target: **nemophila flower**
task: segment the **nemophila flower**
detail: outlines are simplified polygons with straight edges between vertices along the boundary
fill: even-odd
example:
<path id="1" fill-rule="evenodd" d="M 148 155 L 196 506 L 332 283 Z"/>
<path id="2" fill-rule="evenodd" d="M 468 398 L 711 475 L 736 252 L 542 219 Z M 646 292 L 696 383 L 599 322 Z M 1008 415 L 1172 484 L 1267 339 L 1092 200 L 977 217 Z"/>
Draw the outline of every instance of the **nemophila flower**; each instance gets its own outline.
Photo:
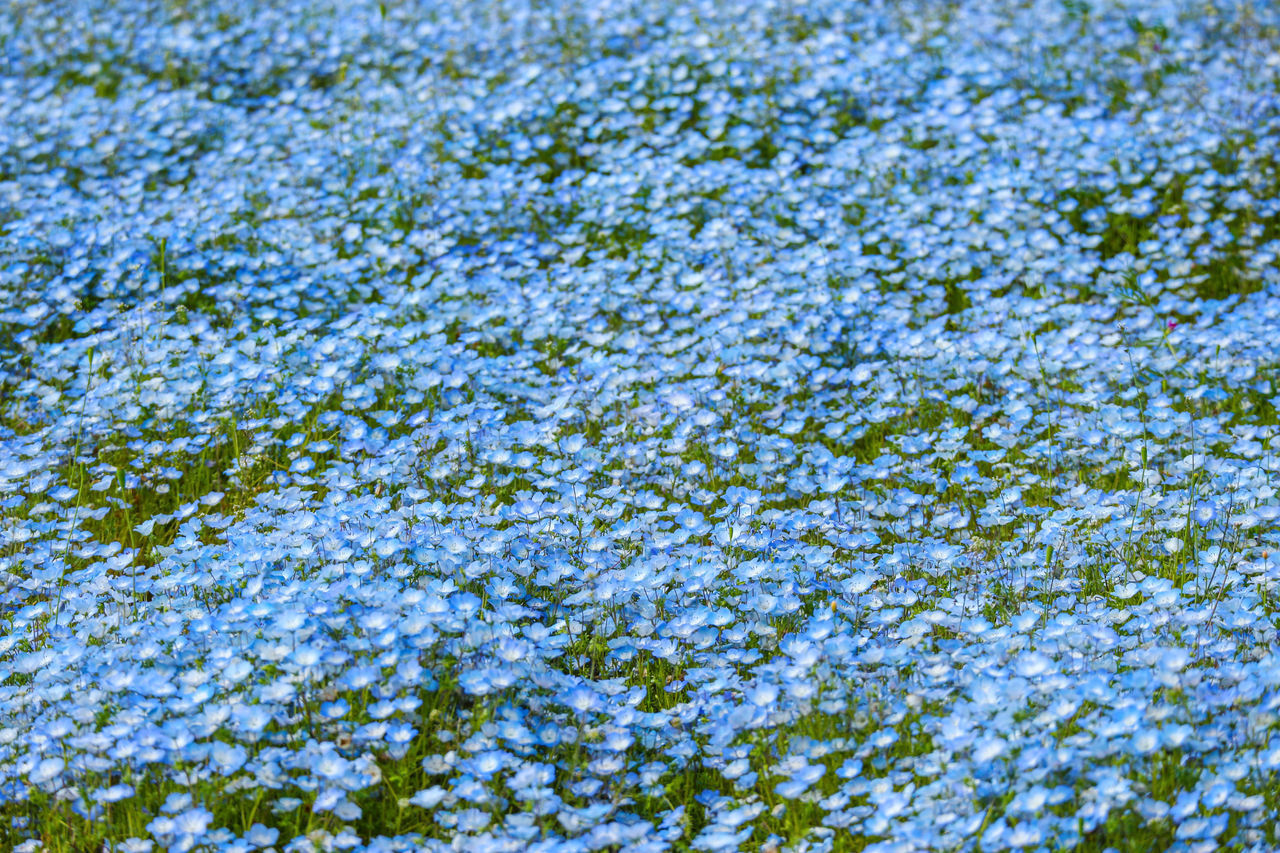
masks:
<path id="1" fill-rule="evenodd" d="M 335 813 L 344 801 L 344 791 L 336 787 L 323 787 L 318 792 L 311 806 L 312 811 L 318 813 L 331 811 Z"/>
<path id="2" fill-rule="evenodd" d="M 59 777 L 65 766 L 62 759 L 54 757 L 40 759 L 26 775 L 32 784 L 40 786 L 46 785 Z"/>
<path id="3" fill-rule="evenodd" d="M 499 641 L 496 653 L 500 659 L 508 663 L 514 663 L 526 659 L 532 652 L 532 646 L 528 643 L 514 638 L 504 637 Z"/>
<path id="4" fill-rule="evenodd" d="M 487 667 L 479 669 L 471 670 L 459 676 L 459 683 L 465 691 L 473 695 L 486 695 L 505 688 L 516 682 L 517 675 L 508 670 L 491 667 Z"/>
<path id="5" fill-rule="evenodd" d="M 274 813 L 281 814 L 286 814 L 295 811 L 303 804 L 301 800 L 295 797 L 281 797 L 274 802 L 272 808 Z"/>
<path id="6" fill-rule="evenodd" d="M 221 775 L 229 775 L 240 769 L 248 759 L 248 752 L 240 745 L 215 742 L 209 745 L 208 756 L 209 760 Z"/>
<path id="7" fill-rule="evenodd" d="M 135 791 L 133 787 L 127 784 L 121 783 L 94 792 L 93 797 L 96 801 L 104 803 L 113 803 L 128 799 L 134 795 Z"/>
<path id="8" fill-rule="evenodd" d="M 655 748 L 684 763 L 727 760 L 740 798 L 777 783 L 715 753 L 744 731 L 867 699 L 972 720 L 936 730 L 966 780 L 1015 760 L 1020 774 L 1082 777 L 1137 749 L 1144 725 L 1204 764 L 1224 767 L 1249 749 L 1223 735 L 1252 714 L 1247 686 L 1214 700 L 1226 663 L 1261 653 L 1251 613 L 1266 573 L 1231 535 L 1266 527 L 1266 437 L 1254 395 L 1277 313 L 1269 292 L 1239 293 L 1221 262 L 1259 282 L 1273 266 L 1257 192 L 1266 127 L 1222 168 L 1222 131 L 1266 110 L 1261 58 L 1197 24 L 1158 45 L 1191 84 L 1116 89 L 1097 75 L 1141 40 L 1132 28 L 1099 28 L 1066 44 L 1030 10 L 957 12 L 922 49 L 884 9 L 761 27 L 751 4 L 721 4 L 706 15 L 597 16 L 576 29 L 583 53 L 516 19 L 416 21 L 411 11 L 345 16 L 342 4 L 308 21 L 327 51 L 251 8 L 236 43 L 264 62 L 239 66 L 212 18 L 132 27 L 139 65 L 223 68 L 206 96 L 138 74 L 102 77 L 109 60 L 18 52 L 24 98 L 16 103 L 6 239 L 16 258 L 0 268 L 20 371 L 0 379 L 0 478 L 9 477 L 0 607 L 11 616 L 9 647 L 38 643 L 19 664 L 52 709 L 38 723 L 18 711 L 11 741 L 79 737 L 53 718 L 93 719 L 60 672 L 129 701 L 111 750 L 67 761 L 75 769 L 184 758 L 167 780 L 236 764 L 231 743 L 291 744 L 306 724 L 301 676 L 334 670 L 335 690 L 366 691 L 380 721 L 317 737 L 394 749 L 411 693 L 458 681 L 469 695 L 500 695 L 512 719 L 414 724 L 471 757 L 493 747 L 554 766 L 534 809 L 558 817 L 576 779 L 556 745 L 582 742 L 591 761 L 643 762 Z M 984 824 L 960 818 L 935 832 L 934 815 L 971 808 L 961 786 L 938 785 L 927 809 L 830 815 L 830 826 L 892 828 L 894 842 L 963 848 Z M 621 771 L 611 812 L 567 808 L 557 831 L 612 839 L 647 821 L 665 844 L 679 843 L 680 819 L 631 801 Z M 678 729 L 624 714 L 617 680 L 648 660 L 690 670 L 664 686 L 687 699 Z M 1147 585 L 1121 551 L 1187 555 L 1192 573 L 1228 572 L 1216 610 L 1185 603 L 1200 587 Z M 1218 711 L 1175 726 L 1134 713 L 1173 683 Z M 1072 843 L 1064 824 L 1010 817 L 988 824 L 992 844 Z M 1055 751 L 1035 746 L 1065 690 L 1099 712 Z M 1160 656 L 1208 618 L 1228 631 L 1199 649 L 1220 666 L 1204 670 Z M 918 775 L 922 759 L 890 750 L 895 723 L 861 745 L 879 772 Z M 98 546 L 125 502 L 149 548 Z M 532 826 L 501 806 L 477 831 L 513 845 Z M 710 807 L 707 832 L 740 847 L 727 805 Z M 30 20 L 46 46 L 63 44 L 63 12 Z M 558 73 L 509 73 L 510 59 L 548 53 Z M 998 733 L 1007 748 L 984 766 L 973 756 L 982 733 Z M 789 623 L 835 600 L 840 627 Z M 350 715 L 335 693 L 321 693 L 320 728 Z M 352 109 L 360 139 L 331 133 L 326 116 Z M 253 785 L 283 785 L 280 755 L 253 771 Z M 1080 806 L 1083 828 L 1104 822 L 1111 806 L 1096 798 Z M 11 762 L 18 778 L 55 753 L 46 748 Z M 147 734 L 158 700 L 181 725 Z M 466 771 L 458 759 L 435 768 L 447 791 Z M 228 690 L 225 715 L 203 713 L 213 689 Z M 1025 76 L 1073 101 L 1026 95 Z M 1178 360 L 1161 345 L 1173 316 Z M 836 79 L 876 90 L 868 104 Z M 87 83 L 53 80 L 74 65 Z M 605 712 L 608 731 L 578 731 Z"/>
<path id="9" fill-rule="evenodd" d="M 1208 525 L 1217 519 L 1217 509 L 1212 503 L 1205 501 L 1201 501 L 1196 504 L 1193 512 L 1193 516 L 1196 522 L 1201 525 Z"/>
<path id="10" fill-rule="evenodd" d="M 595 692 L 585 685 L 579 684 L 563 692 L 559 698 L 562 703 L 575 713 L 581 715 L 604 710 L 604 702 Z"/>
<path id="11" fill-rule="evenodd" d="M 235 705 L 232 709 L 232 718 L 237 728 L 251 734 L 259 734 L 271 722 L 272 716 L 271 710 L 263 705 Z"/>
<path id="12" fill-rule="evenodd" d="M 172 826 L 174 832 L 181 836 L 185 835 L 197 838 L 202 837 L 213 818 L 212 812 L 202 807 L 195 808 L 186 810 L 174 816 Z"/>
<path id="13" fill-rule="evenodd" d="M 322 702 L 319 710 L 321 715 L 330 720 L 343 719 L 350 711 L 350 707 L 346 700 L 340 698 L 333 701 Z"/>
<path id="14" fill-rule="evenodd" d="M 264 848 L 274 845 L 279 837 L 279 830 L 275 828 L 270 828 L 260 823 L 255 823 L 243 836 L 246 843 L 258 848 Z"/>
<path id="15" fill-rule="evenodd" d="M 377 720 L 381 720 L 391 716 L 398 710 L 396 703 L 385 700 L 380 700 L 371 704 L 366 709 L 371 718 Z"/>
<path id="16" fill-rule="evenodd" d="M 119 849 L 124 853 L 149 853 L 154 847 L 154 842 L 150 839 L 141 839 L 134 837 L 129 837 L 119 844 Z"/>
<path id="17" fill-rule="evenodd" d="M 825 768 L 820 765 L 806 764 L 791 772 L 790 779 L 775 786 L 775 792 L 781 797 L 788 799 L 794 799 L 806 791 L 825 774 Z"/>

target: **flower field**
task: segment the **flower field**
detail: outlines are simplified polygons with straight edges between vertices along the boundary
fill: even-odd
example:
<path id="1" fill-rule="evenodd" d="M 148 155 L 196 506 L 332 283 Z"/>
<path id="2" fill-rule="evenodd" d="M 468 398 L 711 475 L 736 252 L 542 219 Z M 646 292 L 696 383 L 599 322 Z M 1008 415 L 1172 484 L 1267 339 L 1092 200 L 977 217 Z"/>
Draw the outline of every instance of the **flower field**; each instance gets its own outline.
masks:
<path id="1" fill-rule="evenodd" d="M 19 851 L 721 851 L 1280 850 L 1280 7 L 1260 0 L 993 0 L 989 2 L 369 0 L 13 0 L 0 19 L 0 849 Z"/>

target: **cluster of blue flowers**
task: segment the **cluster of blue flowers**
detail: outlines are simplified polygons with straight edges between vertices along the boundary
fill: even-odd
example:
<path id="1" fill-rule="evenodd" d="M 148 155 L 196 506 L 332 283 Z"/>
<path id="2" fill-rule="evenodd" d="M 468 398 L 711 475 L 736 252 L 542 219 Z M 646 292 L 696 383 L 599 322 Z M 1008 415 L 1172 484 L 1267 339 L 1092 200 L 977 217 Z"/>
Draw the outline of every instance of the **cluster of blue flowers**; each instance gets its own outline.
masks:
<path id="1" fill-rule="evenodd" d="M 105 826 L 112 851 L 845 849 L 906 850 L 1107 847 L 1134 835 L 1183 850 L 1274 849 L 1280 785 L 1280 501 L 1280 346 L 1280 8 L 1264 2 L 695 2 L 95 2 L 16 3 L 0 43 L 0 840 L 29 853 L 69 832 Z"/>

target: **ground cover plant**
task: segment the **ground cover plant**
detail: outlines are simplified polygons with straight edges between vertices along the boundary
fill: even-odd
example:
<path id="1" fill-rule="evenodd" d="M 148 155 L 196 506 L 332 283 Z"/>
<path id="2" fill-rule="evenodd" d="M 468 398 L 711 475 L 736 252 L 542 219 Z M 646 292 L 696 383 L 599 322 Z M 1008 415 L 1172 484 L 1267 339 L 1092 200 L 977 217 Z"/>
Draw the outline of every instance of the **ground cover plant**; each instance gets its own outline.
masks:
<path id="1" fill-rule="evenodd" d="M 0 766 L 0 846 L 21 851 L 662 850 L 1280 850 L 1280 658 L 1277 653 L 1280 306 L 1280 13 L 1269 2 L 1049 0 L 974 2 L 302 2 L 16 0 L 0 12 Z"/>

